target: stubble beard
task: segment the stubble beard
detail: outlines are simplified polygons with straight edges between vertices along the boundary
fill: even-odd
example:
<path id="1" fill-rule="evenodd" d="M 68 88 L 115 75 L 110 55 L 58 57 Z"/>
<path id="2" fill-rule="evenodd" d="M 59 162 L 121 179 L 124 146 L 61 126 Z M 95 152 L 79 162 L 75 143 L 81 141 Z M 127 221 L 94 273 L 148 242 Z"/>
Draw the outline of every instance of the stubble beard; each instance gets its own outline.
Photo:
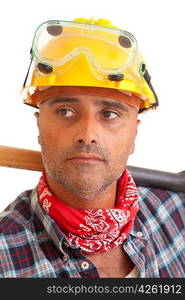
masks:
<path id="1" fill-rule="evenodd" d="M 87 164 L 81 163 L 75 164 L 72 172 L 63 161 L 62 157 L 57 159 L 42 146 L 42 158 L 46 173 L 53 179 L 58 183 L 62 185 L 64 189 L 69 190 L 75 194 L 85 199 L 90 200 L 104 193 L 108 186 L 109 186 L 118 180 L 122 174 L 125 168 L 124 164 L 117 166 L 119 165 L 110 166 L 107 162 L 103 162 L 101 168 L 97 168 L 88 163 Z"/>

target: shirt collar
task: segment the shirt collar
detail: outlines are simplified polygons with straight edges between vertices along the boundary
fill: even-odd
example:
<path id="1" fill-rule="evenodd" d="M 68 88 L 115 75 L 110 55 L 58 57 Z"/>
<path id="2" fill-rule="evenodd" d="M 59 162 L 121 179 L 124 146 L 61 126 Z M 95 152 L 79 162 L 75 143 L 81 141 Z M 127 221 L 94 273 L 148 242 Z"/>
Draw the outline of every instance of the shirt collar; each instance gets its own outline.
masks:
<path id="1" fill-rule="evenodd" d="M 36 188 L 32 191 L 31 198 L 31 206 L 33 211 L 42 223 L 46 231 L 50 237 L 53 241 L 56 246 L 60 251 L 64 253 L 63 249 L 63 245 L 66 240 L 65 235 L 60 229 L 54 220 L 41 208 L 38 198 L 37 190 L 38 186 L 36 186 Z"/>

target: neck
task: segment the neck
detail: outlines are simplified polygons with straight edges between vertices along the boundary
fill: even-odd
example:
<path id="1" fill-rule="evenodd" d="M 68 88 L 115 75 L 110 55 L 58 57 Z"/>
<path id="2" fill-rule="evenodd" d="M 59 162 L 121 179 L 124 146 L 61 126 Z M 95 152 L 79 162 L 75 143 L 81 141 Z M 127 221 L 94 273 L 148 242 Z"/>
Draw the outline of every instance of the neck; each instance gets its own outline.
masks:
<path id="1" fill-rule="evenodd" d="M 107 189 L 103 191 L 99 191 L 98 193 L 91 194 L 91 198 L 89 195 L 85 196 L 82 197 L 69 190 L 65 189 L 62 185 L 57 182 L 51 177 L 47 174 L 46 175 L 47 181 L 50 189 L 55 196 L 63 202 L 68 205 L 74 208 L 79 209 L 93 209 L 108 208 L 112 208 L 115 206 L 116 198 L 117 182 L 116 182 L 111 185 L 107 187 Z"/>

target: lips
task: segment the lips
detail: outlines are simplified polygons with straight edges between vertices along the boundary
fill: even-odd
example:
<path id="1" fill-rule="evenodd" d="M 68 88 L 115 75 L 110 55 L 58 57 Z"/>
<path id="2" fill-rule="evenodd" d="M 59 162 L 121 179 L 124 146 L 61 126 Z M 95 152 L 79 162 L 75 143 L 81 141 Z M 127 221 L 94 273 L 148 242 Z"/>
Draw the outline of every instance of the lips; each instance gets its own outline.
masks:
<path id="1" fill-rule="evenodd" d="M 94 154 L 88 153 L 81 153 L 77 154 L 67 159 L 68 160 L 80 160 L 89 161 L 93 161 L 91 160 L 95 161 L 97 160 L 98 161 L 102 161 L 104 160 L 100 157 Z"/>

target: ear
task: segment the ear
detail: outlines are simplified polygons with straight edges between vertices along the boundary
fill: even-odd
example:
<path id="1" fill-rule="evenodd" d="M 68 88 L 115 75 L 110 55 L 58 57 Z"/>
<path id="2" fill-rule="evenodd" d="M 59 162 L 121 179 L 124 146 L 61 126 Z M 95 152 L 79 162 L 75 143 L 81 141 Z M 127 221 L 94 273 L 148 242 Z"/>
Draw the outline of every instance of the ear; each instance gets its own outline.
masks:
<path id="1" fill-rule="evenodd" d="M 134 153 L 135 149 L 135 139 L 137 135 L 138 131 L 138 127 L 141 123 L 141 120 L 137 120 L 136 131 L 134 140 L 130 148 L 130 150 L 129 155 Z"/>
<path id="2" fill-rule="evenodd" d="M 36 111 L 34 114 L 35 118 L 36 116 L 37 122 L 37 126 L 38 124 L 39 114 L 40 113 Z"/>
<path id="3" fill-rule="evenodd" d="M 40 145 L 41 144 L 40 141 L 40 136 L 38 136 L 38 144 Z"/>
<path id="4" fill-rule="evenodd" d="M 34 115 L 35 116 L 37 120 L 37 125 L 39 129 L 39 123 L 38 125 L 39 121 L 39 112 L 35 112 Z M 38 136 L 38 144 L 40 144 L 40 136 Z"/>
<path id="5" fill-rule="evenodd" d="M 138 119 L 137 122 L 137 128 L 138 130 L 138 126 L 141 124 L 141 120 Z"/>

